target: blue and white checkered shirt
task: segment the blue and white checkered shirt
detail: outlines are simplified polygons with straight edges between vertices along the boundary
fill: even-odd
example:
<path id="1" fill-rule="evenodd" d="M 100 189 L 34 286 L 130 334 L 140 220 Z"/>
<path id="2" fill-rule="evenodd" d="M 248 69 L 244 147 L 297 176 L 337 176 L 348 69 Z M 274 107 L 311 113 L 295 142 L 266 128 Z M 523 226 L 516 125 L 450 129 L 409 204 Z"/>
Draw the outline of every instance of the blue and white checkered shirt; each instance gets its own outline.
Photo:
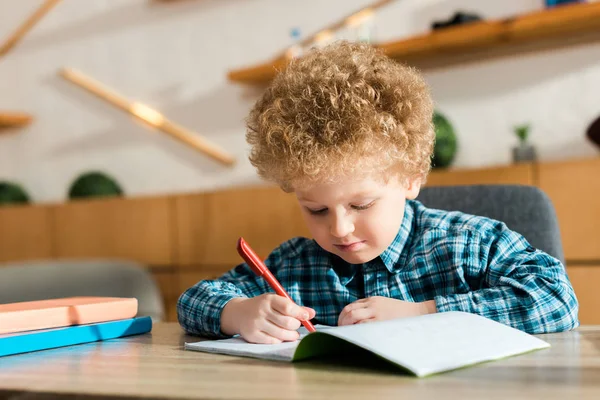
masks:
<path id="1" fill-rule="evenodd" d="M 316 312 L 314 323 L 336 325 L 340 313 L 345 306 L 359 299 L 374 296 L 383 296 L 412 302 L 435 301 L 438 312 L 453 311 L 464 311 L 478 314 L 530 333 L 542 333 L 568 330 L 578 326 L 578 302 L 564 268 L 558 260 L 541 251 L 535 249 L 519 234 L 508 229 L 505 224 L 494 220 L 462 213 L 428 209 L 417 201 L 407 201 L 403 223 L 393 243 L 380 256 L 365 264 L 350 264 L 323 249 L 313 240 L 305 238 L 294 238 L 282 244 L 270 254 L 265 263 L 297 304 L 314 308 Z M 263 278 L 257 277 L 244 262 L 217 279 L 201 281 L 181 294 L 177 305 L 179 322 L 187 332 L 208 337 L 225 337 L 220 329 L 220 315 L 227 302 L 236 297 L 252 297 L 272 291 Z"/>

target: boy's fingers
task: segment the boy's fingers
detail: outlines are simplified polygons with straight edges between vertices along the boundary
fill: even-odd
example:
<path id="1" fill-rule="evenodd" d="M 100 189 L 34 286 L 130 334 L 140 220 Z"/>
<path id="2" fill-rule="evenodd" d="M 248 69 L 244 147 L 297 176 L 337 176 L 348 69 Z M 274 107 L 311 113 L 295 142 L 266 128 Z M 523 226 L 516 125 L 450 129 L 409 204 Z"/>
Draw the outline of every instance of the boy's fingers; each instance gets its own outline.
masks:
<path id="1" fill-rule="evenodd" d="M 282 342 L 281 340 L 270 335 L 262 331 L 257 331 L 252 334 L 247 336 L 241 335 L 246 341 L 250 343 L 265 344 L 278 344 Z"/>
<path id="2" fill-rule="evenodd" d="M 296 304 L 291 300 L 278 295 L 279 299 L 274 299 L 272 305 L 273 309 L 284 315 L 290 316 L 296 318 L 300 320 L 305 320 L 309 319 L 309 312 Z"/>
<path id="3" fill-rule="evenodd" d="M 272 344 L 279 344 L 283 341 L 281 339 L 274 337 L 264 332 L 259 332 L 259 336 L 261 341 L 255 343 Z"/>
<path id="4" fill-rule="evenodd" d="M 367 306 L 369 305 L 365 302 L 361 302 L 360 300 L 346 305 L 342 311 L 342 314 L 350 312 L 357 309 L 369 307 Z"/>
<path id="5" fill-rule="evenodd" d="M 280 341 L 293 341 L 298 340 L 299 334 L 297 331 L 284 329 L 272 323 L 268 322 L 266 326 L 264 327 L 263 332 L 268 335 Z"/>
<path id="6" fill-rule="evenodd" d="M 342 326 L 343 325 L 351 325 L 359 322 L 363 320 L 369 319 L 373 317 L 373 310 L 368 308 L 358 308 L 345 312 L 341 313 L 338 321 L 338 325 Z"/>
<path id="7" fill-rule="evenodd" d="M 360 324 L 372 322 L 376 321 L 376 318 L 367 318 L 369 319 L 362 320 L 357 323 Z"/>
<path id="8" fill-rule="evenodd" d="M 300 328 L 300 321 L 297 319 L 292 317 L 286 316 L 277 312 L 267 315 L 267 321 L 282 328 L 288 330 L 292 330 L 294 331 Z"/>
<path id="9" fill-rule="evenodd" d="M 313 309 L 309 307 L 302 307 L 308 312 L 309 316 L 308 319 L 311 319 L 315 317 L 316 315 L 316 311 Z"/>

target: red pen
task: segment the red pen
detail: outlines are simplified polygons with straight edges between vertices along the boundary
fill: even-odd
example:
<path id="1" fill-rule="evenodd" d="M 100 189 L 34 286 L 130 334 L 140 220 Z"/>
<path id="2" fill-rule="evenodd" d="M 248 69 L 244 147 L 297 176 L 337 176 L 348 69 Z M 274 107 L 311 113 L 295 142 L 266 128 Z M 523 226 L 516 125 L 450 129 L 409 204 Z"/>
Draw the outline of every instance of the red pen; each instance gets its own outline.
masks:
<path id="1" fill-rule="evenodd" d="M 237 250 L 240 255 L 257 275 L 263 277 L 275 292 L 279 295 L 291 300 L 291 299 L 285 290 L 262 261 L 245 241 L 242 237 L 240 237 L 237 244 Z M 301 322 L 309 332 L 316 332 L 316 329 L 310 321 L 306 320 Z"/>

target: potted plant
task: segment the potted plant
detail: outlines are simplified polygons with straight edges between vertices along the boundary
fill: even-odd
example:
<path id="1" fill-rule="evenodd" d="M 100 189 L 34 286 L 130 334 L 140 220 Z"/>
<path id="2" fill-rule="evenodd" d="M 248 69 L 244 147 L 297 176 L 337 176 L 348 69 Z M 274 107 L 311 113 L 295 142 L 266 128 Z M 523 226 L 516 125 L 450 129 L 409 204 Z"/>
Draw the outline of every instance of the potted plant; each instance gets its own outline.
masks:
<path id="1" fill-rule="evenodd" d="M 533 145 L 529 143 L 528 139 L 530 131 L 530 124 L 522 124 L 514 127 L 514 131 L 519 140 L 519 144 L 513 148 L 513 160 L 515 163 L 524 162 L 531 162 L 537 159 L 536 151 Z"/>
<path id="2" fill-rule="evenodd" d="M 435 111 L 433 118 L 433 122 L 435 130 L 435 139 L 434 152 L 432 160 L 432 168 L 439 169 L 448 168 L 452 163 L 456 154 L 457 148 L 457 137 L 453 126 L 448 119 L 444 115 L 437 111 Z"/>
<path id="3" fill-rule="evenodd" d="M 17 183 L 5 181 L 0 181 L 0 206 L 6 205 L 21 204 L 26 204 L 30 203 L 30 197 L 23 187 Z"/>
<path id="4" fill-rule="evenodd" d="M 93 198 L 98 197 L 120 197 L 124 195 L 124 193 L 121 187 L 114 178 L 102 172 L 96 171 L 91 171 L 81 174 L 71 185 L 68 194 L 69 199 Z"/>

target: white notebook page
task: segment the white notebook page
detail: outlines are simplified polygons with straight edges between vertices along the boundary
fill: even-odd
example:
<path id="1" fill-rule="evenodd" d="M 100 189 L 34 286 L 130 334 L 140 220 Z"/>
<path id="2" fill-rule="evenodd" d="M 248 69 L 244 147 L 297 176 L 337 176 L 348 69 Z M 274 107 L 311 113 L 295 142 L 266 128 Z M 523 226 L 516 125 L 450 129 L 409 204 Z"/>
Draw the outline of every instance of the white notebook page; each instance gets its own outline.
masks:
<path id="1" fill-rule="evenodd" d="M 477 315 L 463 312 L 448 312 L 416 317 L 339 327 L 317 327 L 318 331 L 326 330 L 329 335 L 336 336 L 370 351 L 412 371 L 419 376 L 423 376 L 486 361 L 498 359 L 550 346 L 549 344 L 531 335 Z M 240 338 L 198 342 L 185 344 L 186 349 L 283 361 L 292 361 L 295 350 L 299 342 L 290 342 L 273 345 L 251 344 Z M 302 328 L 301 337 L 306 336 L 306 330 Z"/>

